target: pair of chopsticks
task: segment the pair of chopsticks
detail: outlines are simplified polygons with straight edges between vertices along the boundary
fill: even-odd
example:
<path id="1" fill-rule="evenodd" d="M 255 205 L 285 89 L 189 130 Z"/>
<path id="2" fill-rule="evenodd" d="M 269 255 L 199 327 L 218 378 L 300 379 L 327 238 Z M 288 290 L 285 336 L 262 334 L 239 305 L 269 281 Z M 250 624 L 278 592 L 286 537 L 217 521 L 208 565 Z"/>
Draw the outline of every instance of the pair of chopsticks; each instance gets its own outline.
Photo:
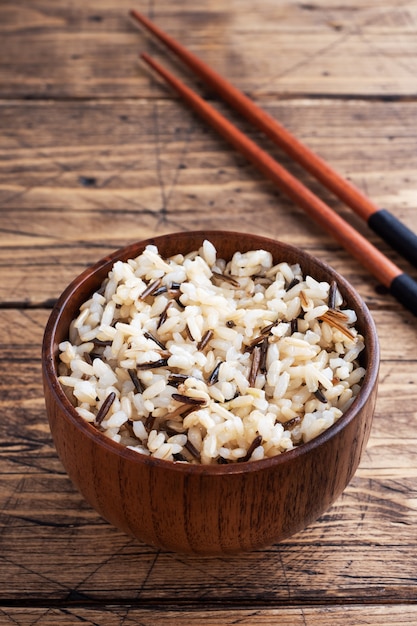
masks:
<path id="1" fill-rule="evenodd" d="M 202 98 L 147 54 L 143 53 L 140 57 L 167 82 L 185 102 L 246 157 L 286 195 L 299 206 L 354 257 L 390 291 L 393 296 L 417 316 L 417 283 L 389 259 L 317 196 Z M 338 174 L 326 163 L 247 97 L 193 54 L 136 10 L 131 10 L 130 16 L 143 26 L 180 58 L 183 62 L 212 88 L 229 104 L 255 125 L 358 214 L 376 233 L 417 267 L 417 236 L 388 211 L 377 207 L 353 185 Z"/>

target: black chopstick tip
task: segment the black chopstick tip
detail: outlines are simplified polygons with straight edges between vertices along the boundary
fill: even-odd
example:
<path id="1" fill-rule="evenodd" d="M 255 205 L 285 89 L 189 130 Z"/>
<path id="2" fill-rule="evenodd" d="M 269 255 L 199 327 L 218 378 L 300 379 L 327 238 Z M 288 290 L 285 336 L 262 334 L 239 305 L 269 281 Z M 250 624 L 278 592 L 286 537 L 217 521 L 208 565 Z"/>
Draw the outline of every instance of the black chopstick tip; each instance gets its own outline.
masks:
<path id="1" fill-rule="evenodd" d="M 417 282 L 407 274 L 403 273 L 394 278 L 389 288 L 390 293 L 407 309 L 417 316 Z"/>
<path id="2" fill-rule="evenodd" d="M 385 209 L 379 209 L 370 216 L 367 223 L 371 229 L 375 232 L 414 266 L 417 267 L 417 235 L 404 224 L 394 215 Z"/>

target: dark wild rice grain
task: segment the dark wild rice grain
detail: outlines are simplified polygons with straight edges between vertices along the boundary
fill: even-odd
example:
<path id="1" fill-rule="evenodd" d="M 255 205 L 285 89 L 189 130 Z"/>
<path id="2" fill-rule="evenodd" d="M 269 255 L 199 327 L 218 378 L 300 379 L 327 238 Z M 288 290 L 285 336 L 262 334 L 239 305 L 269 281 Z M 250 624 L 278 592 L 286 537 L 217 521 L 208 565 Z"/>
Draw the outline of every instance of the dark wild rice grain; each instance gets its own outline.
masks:
<path id="1" fill-rule="evenodd" d="M 285 429 L 290 429 L 294 427 L 296 425 L 301 422 L 301 417 L 299 416 L 297 416 L 293 418 L 284 423 L 283 424 L 283 425 Z"/>
<path id="2" fill-rule="evenodd" d="M 209 376 L 208 381 L 208 385 L 212 385 L 218 382 L 219 373 L 221 365 L 222 365 L 223 361 L 220 361 L 215 367 Z"/>
<path id="3" fill-rule="evenodd" d="M 116 397 L 115 392 L 111 392 L 106 398 L 97 413 L 94 422 L 96 426 L 99 426 L 103 421 L 110 409 Z"/>
<path id="4" fill-rule="evenodd" d="M 144 335 L 145 337 L 155 342 L 162 350 L 166 350 L 166 347 L 162 342 L 149 332 L 145 330 Z"/>
<path id="5" fill-rule="evenodd" d="M 244 457 L 242 457 L 237 461 L 240 462 L 245 462 L 249 461 L 254 451 L 262 442 L 262 436 L 258 435 L 252 442 L 249 447 Z"/>
<path id="6" fill-rule="evenodd" d="M 153 428 L 156 418 L 152 413 L 146 418 L 144 425 L 147 432 L 150 432 Z"/>
<path id="7" fill-rule="evenodd" d="M 206 404 L 206 399 L 202 398 L 192 397 L 181 394 L 173 393 L 172 395 L 172 399 L 185 404 L 192 405 L 202 406 Z"/>
<path id="8" fill-rule="evenodd" d="M 298 278 L 293 278 L 293 279 L 288 285 L 286 288 L 287 293 L 289 291 L 300 282 Z"/>
<path id="9" fill-rule="evenodd" d="M 327 401 L 327 399 L 322 391 L 318 388 L 314 393 L 314 396 L 320 401 L 318 402 L 326 403 Z"/>
<path id="10" fill-rule="evenodd" d="M 217 279 L 218 280 L 223 280 L 228 283 L 235 287 L 240 287 L 240 283 L 233 277 L 232 276 L 219 273 L 220 272 L 213 271 L 212 274 L 213 278 Z"/>
<path id="11" fill-rule="evenodd" d="M 200 351 L 204 349 L 210 340 L 213 335 L 213 330 L 209 329 L 211 330 L 207 330 L 206 332 L 199 343 L 197 345 L 197 349 Z"/>
<path id="12" fill-rule="evenodd" d="M 162 282 L 160 278 L 154 281 L 147 286 L 143 292 L 139 295 L 139 299 L 142 300 L 151 295 L 160 287 L 161 283 Z"/>
<path id="13" fill-rule="evenodd" d="M 169 375 L 168 381 L 169 385 L 176 387 L 185 382 L 189 376 L 188 375 L 173 373 Z"/>
<path id="14" fill-rule="evenodd" d="M 168 359 L 164 358 L 162 358 L 155 361 L 139 364 L 137 365 L 137 369 L 140 370 L 154 369 L 155 368 L 166 367 L 168 363 Z"/>
<path id="15" fill-rule="evenodd" d="M 164 293 L 167 293 L 168 289 L 166 286 L 163 285 L 159 287 L 159 288 L 154 291 L 153 291 L 152 295 L 155 297 L 160 295 Z"/>
<path id="16" fill-rule="evenodd" d="M 137 393 L 143 393 L 144 389 L 143 385 L 142 384 L 137 375 L 136 371 L 132 369 L 129 369 L 128 372 Z"/>
<path id="17" fill-rule="evenodd" d="M 328 299 L 328 305 L 330 309 L 334 309 L 335 307 L 335 301 L 337 290 L 337 285 L 336 281 L 333 280 L 330 284 Z"/>
<path id="18" fill-rule="evenodd" d="M 173 301 L 169 301 L 161 314 L 156 328 L 159 329 L 162 324 L 166 321 L 168 313 L 169 308 L 173 305 Z"/>
<path id="19" fill-rule="evenodd" d="M 111 346 L 112 344 L 112 340 L 102 340 L 95 338 L 92 341 L 93 344 L 98 347 L 104 347 Z"/>
<path id="20" fill-rule="evenodd" d="M 252 352 L 252 361 L 248 381 L 250 387 L 254 387 L 256 382 L 256 378 L 258 374 L 260 366 L 261 354 L 261 349 L 259 346 L 255 346 Z"/>
<path id="21" fill-rule="evenodd" d="M 267 369 L 266 361 L 267 359 L 267 355 L 269 343 L 268 337 L 265 337 L 260 347 L 260 361 L 259 368 L 262 373 L 266 373 Z"/>
<path id="22" fill-rule="evenodd" d="M 191 442 L 187 439 L 187 441 L 184 447 L 185 447 L 196 460 L 200 461 L 201 459 L 200 454 L 199 452 Z"/>

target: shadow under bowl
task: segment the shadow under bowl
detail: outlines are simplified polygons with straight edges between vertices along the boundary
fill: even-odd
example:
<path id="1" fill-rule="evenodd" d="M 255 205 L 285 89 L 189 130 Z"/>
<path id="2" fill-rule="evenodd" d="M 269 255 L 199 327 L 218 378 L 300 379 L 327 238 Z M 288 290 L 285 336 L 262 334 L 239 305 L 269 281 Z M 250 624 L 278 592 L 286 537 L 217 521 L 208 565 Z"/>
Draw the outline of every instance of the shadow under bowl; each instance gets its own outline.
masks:
<path id="1" fill-rule="evenodd" d="M 325 512 L 346 487 L 356 471 L 369 436 L 376 398 L 379 364 L 379 346 L 374 323 L 365 304 L 350 284 L 330 267 L 301 250 L 280 242 L 256 235 L 221 231 L 175 233 L 141 241 L 113 253 L 86 270 L 69 285 L 57 301 L 45 329 L 42 353 L 43 377 L 47 413 L 55 446 L 68 475 L 91 506 L 112 525 L 150 545 L 172 551 L 205 555 L 217 555 L 254 550 L 283 540 L 303 529 Z M 275 262 L 299 263 L 304 274 L 309 274 L 320 281 L 335 281 L 348 307 L 356 310 L 358 331 L 364 336 L 365 347 L 360 360 L 367 370 L 359 394 L 352 405 L 333 426 L 311 441 L 275 457 L 256 461 L 222 465 L 197 465 L 165 461 L 139 454 L 110 440 L 79 416 L 65 394 L 58 379 L 58 345 L 67 338 L 70 322 L 77 316 L 80 305 L 99 287 L 116 260 L 125 260 L 138 256 L 148 244 L 156 244 L 163 257 L 199 249 L 204 239 L 208 239 L 215 245 L 219 257 L 230 259 L 235 251 L 263 249 L 271 252 Z"/>

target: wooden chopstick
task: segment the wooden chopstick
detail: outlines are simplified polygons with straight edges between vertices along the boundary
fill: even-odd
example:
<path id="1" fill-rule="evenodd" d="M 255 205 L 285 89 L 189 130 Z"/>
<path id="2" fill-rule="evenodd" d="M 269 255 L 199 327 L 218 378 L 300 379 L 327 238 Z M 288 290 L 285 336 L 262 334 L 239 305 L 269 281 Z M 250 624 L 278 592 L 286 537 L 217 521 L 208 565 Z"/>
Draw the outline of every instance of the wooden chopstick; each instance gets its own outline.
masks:
<path id="1" fill-rule="evenodd" d="M 400 269 L 379 251 L 365 238 L 310 190 L 291 174 L 272 157 L 238 129 L 220 113 L 151 57 L 144 52 L 140 57 L 173 87 L 178 94 L 218 132 L 243 154 L 269 178 L 276 184 L 279 189 L 304 210 L 325 230 L 342 245 L 370 271 L 382 284 L 389 288 L 392 281 L 401 273 Z"/>
<path id="2" fill-rule="evenodd" d="M 263 132 L 292 158 L 300 164 L 361 217 L 382 238 L 417 268 L 417 236 L 397 218 L 388 211 L 379 208 L 355 186 L 340 175 L 328 164 L 240 91 L 177 41 L 163 31 L 142 14 L 132 9 L 130 13 L 134 20 L 144 26 L 173 52 L 229 104 Z"/>
<path id="3" fill-rule="evenodd" d="M 143 53 L 141 57 L 151 67 L 204 119 L 220 134 L 251 161 L 291 199 L 297 204 L 366 268 L 407 308 L 417 315 L 417 283 L 391 261 L 348 223 L 269 155 L 238 129 L 220 113 L 177 78 L 147 54 Z"/>

